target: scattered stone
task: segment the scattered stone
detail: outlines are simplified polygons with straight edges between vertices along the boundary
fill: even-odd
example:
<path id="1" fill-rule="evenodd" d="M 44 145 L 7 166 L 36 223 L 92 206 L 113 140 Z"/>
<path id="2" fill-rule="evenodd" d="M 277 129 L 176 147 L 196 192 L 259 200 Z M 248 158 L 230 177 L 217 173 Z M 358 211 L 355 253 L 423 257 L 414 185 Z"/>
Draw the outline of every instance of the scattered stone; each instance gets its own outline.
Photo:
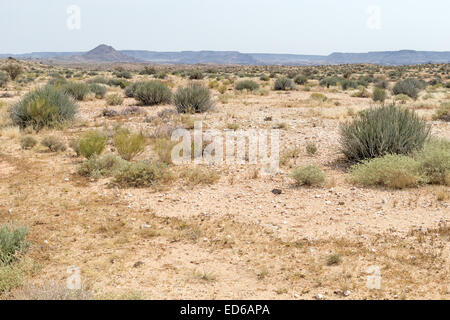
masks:
<path id="1" fill-rule="evenodd" d="M 321 294 L 317 294 L 315 297 L 316 300 L 323 300 L 323 295 Z"/>
<path id="2" fill-rule="evenodd" d="M 344 296 L 349 296 L 351 292 L 348 290 L 347 289 L 344 293 L 343 292 Z"/>
<path id="3" fill-rule="evenodd" d="M 151 225 L 146 224 L 142 224 L 141 227 L 142 229 L 151 228 Z"/>
<path id="4" fill-rule="evenodd" d="M 138 262 L 134 263 L 133 267 L 136 268 L 137 268 L 143 265 L 144 263 L 141 261 L 136 261 Z"/>
<path id="5" fill-rule="evenodd" d="M 272 193 L 276 195 L 282 194 L 282 190 L 280 189 L 274 189 L 273 188 Z"/>

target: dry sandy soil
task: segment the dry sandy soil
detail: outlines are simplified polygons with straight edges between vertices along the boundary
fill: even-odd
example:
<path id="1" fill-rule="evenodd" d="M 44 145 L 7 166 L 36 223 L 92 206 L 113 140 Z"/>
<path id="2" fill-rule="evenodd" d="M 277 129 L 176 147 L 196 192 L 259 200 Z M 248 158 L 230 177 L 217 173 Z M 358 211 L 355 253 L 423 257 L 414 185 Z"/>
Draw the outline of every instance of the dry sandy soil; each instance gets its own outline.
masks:
<path id="1" fill-rule="evenodd" d="M 109 179 L 91 179 L 77 175 L 77 167 L 82 160 L 69 148 L 65 152 L 51 153 L 40 147 L 29 150 L 21 150 L 20 138 L 25 134 L 13 128 L 3 128 L 0 140 L 0 223 L 11 221 L 29 226 L 29 238 L 33 244 L 27 255 L 34 261 L 35 269 L 27 278 L 26 285 L 8 294 L 5 298 L 35 298 L 27 288 L 46 288 L 52 283 L 65 283 L 69 266 L 79 266 L 85 287 L 95 298 L 188 299 L 450 299 L 450 293 L 450 231 L 449 187 L 427 186 L 402 190 L 361 187 L 348 183 L 345 163 L 339 151 L 338 136 L 339 123 L 352 118 L 352 114 L 373 104 L 372 99 L 351 97 L 354 90 L 344 91 L 319 87 L 312 82 L 310 92 L 301 90 L 282 92 L 273 91 L 269 82 L 262 94 L 236 93 L 231 88 L 221 99 L 217 90 L 212 90 L 217 102 L 213 111 L 191 117 L 203 121 L 208 128 L 224 129 L 230 123 L 237 123 L 240 129 L 272 128 L 281 125 L 280 145 L 282 153 L 297 146 L 301 151 L 297 158 L 283 163 L 278 174 L 271 176 L 257 174 L 259 167 L 254 165 L 222 165 L 213 167 L 221 176 L 216 184 L 189 186 L 179 180 L 162 190 L 109 188 Z M 154 124 L 144 120 L 174 106 L 141 107 L 145 114 L 111 118 L 99 117 L 105 106 L 105 100 L 81 101 L 78 119 L 72 126 L 59 130 L 43 130 L 35 136 L 56 134 L 68 140 L 91 128 L 105 129 L 117 121 L 134 130 L 153 131 Z M 450 122 L 431 121 L 431 116 L 440 103 L 449 100 L 449 89 L 438 89 L 429 99 L 407 102 L 432 123 L 434 135 L 450 138 Z M 327 175 L 326 186 L 319 188 L 295 186 L 290 174 L 297 165 L 309 163 L 319 165 Z M 379 266 L 381 274 L 382 289 L 367 289 L 368 266 Z M 32 87 L 40 84 L 36 82 L 9 98 L 0 98 L 4 104 L 11 105 Z M 312 92 L 323 92 L 329 100 L 321 103 L 309 99 Z M 138 104 L 133 98 L 126 98 L 121 106 L 109 108 L 119 110 Z M 317 155 L 308 155 L 304 148 L 309 141 L 318 146 Z M 168 80 L 175 88 L 189 81 L 170 75 Z M 153 149 L 149 146 L 137 159 L 155 159 Z M 339 260 L 336 264 L 328 263 L 333 255 Z M 273 194 L 272 189 L 282 189 L 282 194 Z M 207 86 L 209 80 L 198 80 Z M 110 92 L 123 90 L 110 88 Z M 437 199 L 444 192 L 444 199 Z"/>

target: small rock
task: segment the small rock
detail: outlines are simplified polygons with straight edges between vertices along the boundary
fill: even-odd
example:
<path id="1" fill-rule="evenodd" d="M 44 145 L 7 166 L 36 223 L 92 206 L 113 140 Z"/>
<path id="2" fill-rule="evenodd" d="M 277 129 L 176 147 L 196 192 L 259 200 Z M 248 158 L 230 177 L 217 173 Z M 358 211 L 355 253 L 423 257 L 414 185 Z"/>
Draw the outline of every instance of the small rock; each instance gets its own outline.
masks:
<path id="1" fill-rule="evenodd" d="M 276 195 L 282 194 L 282 190 L 280 189 L 273 189 L 271 192 Z"/>
<path id="2" fill-rule="evenodd" d="M 317 294 L 315 297 L 315 299 L 319 300 L 323 300 L 323 295 L 321 294 Z"/>
<path id="3" fill-rule="evenodd" d="M 348 290 L 347 289 L 344 293 L 344 296 L 349 296 L 350 295 L 350 291 Z"/>
<path id="4" fill-rule="evenodd" d="M 136 268 L 137 268 L 144 264 L 142 261 L 136 261 L 138 262 L 134 263 L 133 267 Z"/>
<path id="5" fill-rule="evenodd" d="M 146 224 L 142 224 L 141 227 L 142 229 L 151 228 L 151 225 Z"/>

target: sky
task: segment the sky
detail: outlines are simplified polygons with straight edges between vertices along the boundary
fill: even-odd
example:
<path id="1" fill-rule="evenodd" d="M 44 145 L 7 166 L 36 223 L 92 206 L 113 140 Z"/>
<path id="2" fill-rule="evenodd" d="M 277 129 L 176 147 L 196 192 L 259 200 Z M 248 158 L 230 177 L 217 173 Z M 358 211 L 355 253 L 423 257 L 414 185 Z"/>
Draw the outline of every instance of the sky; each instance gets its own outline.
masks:
<path id="1" fill-rule="evenodd" d="M 450 1 L 446 0 L 241 0 L 0 0 L 0 53 L 23 53 L 43 51 L 87 51 L 103 43 L 118 49 L 162 51 L 203 50 L 236 51 L 251 53 L 329 54 L 333 52 L 363 52 L 407 49 L 437 51 L 450 51 Z"/>

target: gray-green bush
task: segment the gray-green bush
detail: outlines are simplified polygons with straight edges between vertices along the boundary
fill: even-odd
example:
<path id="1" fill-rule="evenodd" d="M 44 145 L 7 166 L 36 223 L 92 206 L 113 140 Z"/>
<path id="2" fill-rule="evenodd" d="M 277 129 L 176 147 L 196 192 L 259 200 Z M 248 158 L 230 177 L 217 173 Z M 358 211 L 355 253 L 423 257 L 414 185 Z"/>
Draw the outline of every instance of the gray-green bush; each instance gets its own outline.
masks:
<path id="1" fill-rule="evenodd" d="M 348 159 L 354 161 L 358 161 L 383 156 L 387 154 L 408 154 L 418 150 L 422 149 L 430 134 L 430 127 L 424 120 L 420 119 L 414 111 L 392 105 L 366 109 L 359 113 L 353 121 L 342 124 L 340 128 L 340 142 L 341 150 Z"/>
<path id="2" fill-rule="evenodd" d="M 65 93 L 51 86 L 47 86 L 33 90 L 25 95 L 19 102 L 12 106 L 10 110 L 10 116 L 14 124 L 22 128 L 30 126 L 37 131 L 38 131 L 45 127 L 53 127 L 58 124 L 67 121 L 73 120 L 74 117 L 78 110 L 77 105 L 71 97 Z"/>
<path id="3" fill-rule="evenodd" d="M 158 81 L 147 81 L 149 82 L 144 82 L 137 86 L 133 96 L 144 105 L 149 106 L 167 103 L 170 103 L 172 99 L 172 92 L 170 88 L 162 82 Z"/>
<path id="4" fill-rule="evenodd" d="M 213 105 L 213 103 L 210 92 L 208 89 L 204 87 L 199 84 L 190 84 L 186 87 L 180 87 L 177 91 L 174 99 L 178 112 L 183 113 L 197 113 L 204 112 L 210 109 Z"/>

